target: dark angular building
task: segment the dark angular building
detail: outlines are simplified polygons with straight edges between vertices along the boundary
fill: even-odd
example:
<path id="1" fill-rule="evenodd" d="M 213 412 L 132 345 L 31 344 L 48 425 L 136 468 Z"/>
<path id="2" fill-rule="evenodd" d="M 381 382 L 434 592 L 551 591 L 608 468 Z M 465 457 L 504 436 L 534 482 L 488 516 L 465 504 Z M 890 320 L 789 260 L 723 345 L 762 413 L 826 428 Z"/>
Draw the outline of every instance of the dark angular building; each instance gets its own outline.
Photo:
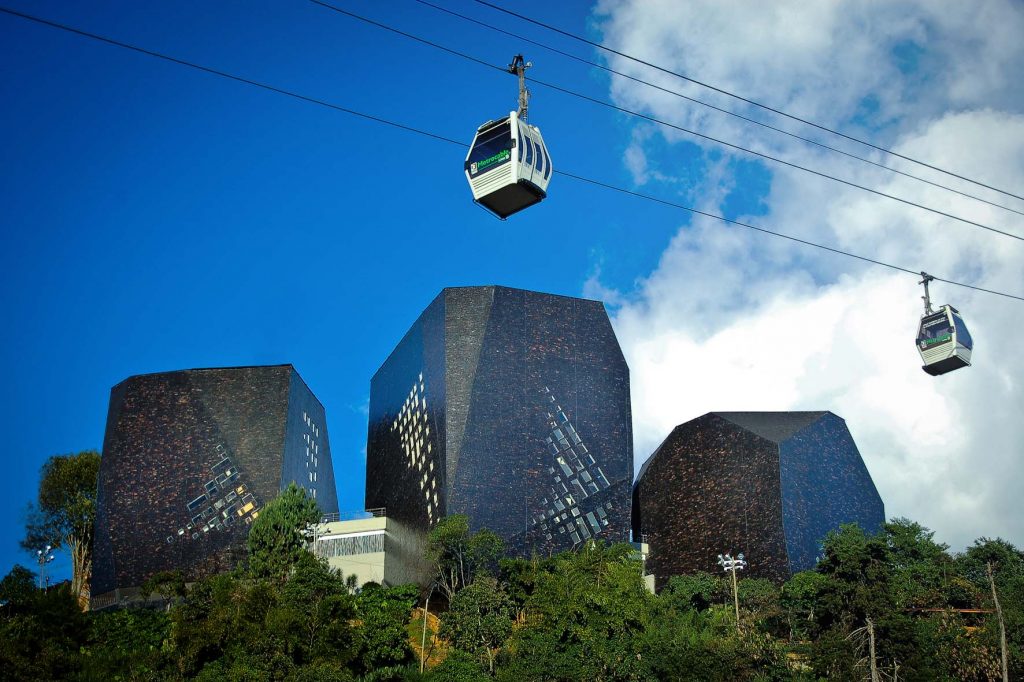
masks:
<path id="1" fill-rule="evenodd" d="M 129 377 L 112 388 L 100 470 L 91 590 L 93 607 L 98 609 L 127 595 L 157 571 L 182 570 L 188 580 L 231 568 L 241 556 L 248 528 L 264 505 L 292 481 L 306 488 L 326 513 L 338 512 L 338 507 L 324 409 L 291 365 L 186 370 Z"/>
<path id="2" fill-rule="evenodd" d="M 508 549 L 524 555 L 569 549 L 591 538 L 613 541 L 629 540 L 629 499 L 632 476 L 632 442 L 628 368 L 601 302 L 493 286 L 446 288 L 428 306 L 372 379 L 367 454 L 366 507 L 387 507 L 387 517 L 421 533 L 446 515 L 467 514 L 472 528 L 488 527 L 505 539 Z"/>
<path id="3" fill-rule="evenodd" d="M 645 536 L 650 548 L 647 570 L 655 575 L 659 590 L 671 576 L 699 571 L 718 572 L 717 554 L 743 552 L 749 562 L 748 575 L 781 580 L 815 565 L 823 537 L 841 524 L 855 522 L 873 533 L 885 520 L 882 502 L 844 420 L 830 412 L 712 412 L 676 427 L 640 470 L 633 489 L 633 536 Z"/>

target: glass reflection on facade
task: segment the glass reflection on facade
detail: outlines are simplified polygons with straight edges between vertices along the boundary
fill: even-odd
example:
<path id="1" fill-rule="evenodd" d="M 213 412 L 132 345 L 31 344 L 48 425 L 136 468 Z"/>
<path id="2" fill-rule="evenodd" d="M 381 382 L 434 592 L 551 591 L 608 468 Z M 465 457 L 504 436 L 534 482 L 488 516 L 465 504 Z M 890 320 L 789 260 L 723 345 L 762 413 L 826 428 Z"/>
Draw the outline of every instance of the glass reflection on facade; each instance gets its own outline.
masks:
<path id="1" fill-rule="evenodd" d="M 612 541 L 629 540 L 629 492 L 632 479 L 632 447 L 628 369 L 602 303 L 501 287 L 446 288 L 426 309 L 372 379 L 367 450 L 366 506 L 387 508 L 389 517 L 424 531 L 447 514 L 467 514 L 472 528 L 486 527 L 503 537 L 510 551 L 523 555 L 570 549 L 591 538 Z"/>

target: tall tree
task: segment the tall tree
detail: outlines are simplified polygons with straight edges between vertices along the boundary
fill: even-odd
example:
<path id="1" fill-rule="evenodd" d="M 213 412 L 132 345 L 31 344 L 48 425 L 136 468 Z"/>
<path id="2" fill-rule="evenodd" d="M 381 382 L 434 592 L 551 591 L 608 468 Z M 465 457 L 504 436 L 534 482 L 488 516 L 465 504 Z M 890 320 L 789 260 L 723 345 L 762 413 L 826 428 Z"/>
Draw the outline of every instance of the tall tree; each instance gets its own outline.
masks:
<path id="1" fill-rule="evenodd" d="M 985 592 L 989 591 L 988 564 L 992 564 L 997 586 L 1013 577 L 1024 576 L 1024 553 L 1009 542 L 999 538 L 981 537 L 956 558 L 957 567 L 964 576 Z"/>
<path id="2" fill-rule="evenodd" d="M 267 504 L 253 523 L 248 536 L 249 568 L 257 577 L 283 578 L 306 551 L 307 541 L 304 534 L 307 525 L 320 521 L 321 513 L 315 499 L 306 496 L 306 491 L 292 482 L 279 496 Z"/>
<path id="3" fill-rule="evenodd" d="M 49 545 L 67 550 L 71 556 L 73 570 L 71 593 L 80 600 L 91 575 L 92 551 L 100 455 L 97 451 L 88 450 L 75 454 L 51 456 L 42 467 L 37 502 L 30 507 L 23 546 L 31 554 Z"/>
<path id="4" fill-rule="evenodd" d="M 644 588 L 641 563 L 630 545 L 619 544 L 608 547 L 590 542 L 575 552 L 567 552 L 553 557 L 554 571 L 539 571 L 535 588 L 526 605 L 526 624 L 515 629 L 505 648 L 508 662 L 496 677 L 502 680 L 646 680 L 640 638 L 648 623 L 653 596 Z"/>
<path id="5" fill-rule="evenodd" d="M 390 588 L 371 583 L 366 585 L 355 599 L 355 619 L 360 625 L 356 634 L 356 645 L 358 653 L 358 663 L 365 675 L 376 670 L 395 667 L 410 663 L 414 660 L 407 628 L 419 591 L 415 585 L 402 585 Z"/>
<path id="6" fill-rule="evenodd" d="M 433 566 L 438 587 L 450 603 L 458 590 L 471 583 L 477 574 L 491 569 L 501 556 L 504 548 L 502 540 L 490 530 L 484 528 L 472 534 L 469 529 L 468 517 L 464 515 L 453 515 L 441 520 L 431 531 L 428 537 L 426 552 L 426 558 Z"/>
<path id="7" fill-rule="evenodd" d="M 497 580 L 488 576 L 477 578 L 473 583 L 457 593 L 442 620 L 441 635 L 458 649 L 477 656 L 480 660 L 485 661 L 489 672 L 493 675 L 496 655 L 513 630 L 513 603 Z"/>
<path id="8" fill-rule="evenodd" d="M 888 548 L 888 563 L 893 573 L 894 598 L 898 607 L 905 608 L 941 607 L 945 605 L 946 589 L 950 576 L 954 573 L 953 558 L 947 553 L 948 545 L 935 542 L 933 531 L 905 518 L 896 518 L 884 524 L 883 534 Z"/>

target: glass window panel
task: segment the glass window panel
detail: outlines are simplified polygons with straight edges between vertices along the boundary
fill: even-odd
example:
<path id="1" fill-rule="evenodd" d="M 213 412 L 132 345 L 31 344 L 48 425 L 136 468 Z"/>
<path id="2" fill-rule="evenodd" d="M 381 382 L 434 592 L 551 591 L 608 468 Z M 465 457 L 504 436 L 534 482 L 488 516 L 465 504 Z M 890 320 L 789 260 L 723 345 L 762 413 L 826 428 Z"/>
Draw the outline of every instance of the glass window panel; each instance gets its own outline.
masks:
<path id="1" fill-rule="evenodd" d="M 479 137 L 470 154 L 469 162 L 478 162 L 491 157 L 504 149 L 511 149 L 511 129 L 507 120 Z M 410 399 L 414 394 L 410 392 Z"/>
<path id="2" fill-rule="evenodd" d="M 957 336 L 957 342 L 970 350 L 973 346 L 973 340 L 962 319 L 959 315 L 954 313 L 953 316 L 954 324 Z"/>

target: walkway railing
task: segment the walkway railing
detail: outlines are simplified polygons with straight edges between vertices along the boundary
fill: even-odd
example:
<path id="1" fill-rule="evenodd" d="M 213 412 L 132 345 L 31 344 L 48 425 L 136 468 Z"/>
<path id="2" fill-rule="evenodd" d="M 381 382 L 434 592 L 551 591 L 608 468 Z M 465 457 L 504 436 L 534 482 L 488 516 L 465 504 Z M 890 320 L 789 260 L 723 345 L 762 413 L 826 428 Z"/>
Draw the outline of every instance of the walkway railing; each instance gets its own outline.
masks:
<path id="1" fill-rule="evenodd" d="M 323 515 L 321 519 L 321 523 L 327 523 L 341 521 L 356 520 L 382 517 L 386 516 L 386 508 L 382 507 L 356 511 L 347 511 Z"/>

